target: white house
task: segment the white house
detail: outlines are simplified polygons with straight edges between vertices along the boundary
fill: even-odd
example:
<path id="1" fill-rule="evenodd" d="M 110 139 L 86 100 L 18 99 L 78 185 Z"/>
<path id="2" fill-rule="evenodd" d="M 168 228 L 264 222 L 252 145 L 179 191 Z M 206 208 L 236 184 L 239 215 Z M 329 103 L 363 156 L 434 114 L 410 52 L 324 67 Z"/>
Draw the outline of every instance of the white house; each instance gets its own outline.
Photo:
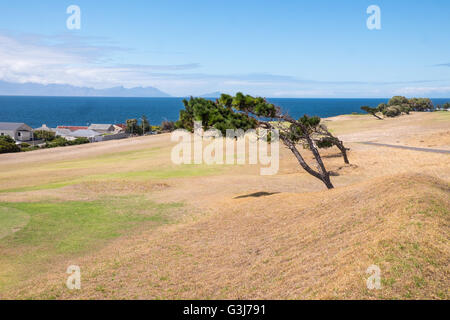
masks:
<path id="1" fill-rule="evenodd" d="M 56 128 L 55 132 L 56 136 L 59 136 L 65 138 L 69 140 L 73 140 L 76 139 L 71 136 L 72 132 L 72 131 L 68 129 L 64 129 Z"/>
<path id="2" fill-rule="evenodd" d="M 114 132 L 117 133 L 122 133 L 126 132 L 126 125 L 122 124 L 118 124 L 114 125 L 114 130 L 115 128 Z"/>
<path id="3" fill-rule="evenodd" d="M 91 124 L 88 129 L 91 130 L 102 133 L 112 133 L 115 131 L 115 127 L 111 124 Z"/>
<path id="4" fill-rule="evenodd" d="M 56 129 L 56 135 L 67 139 L 68 140 L 74 140 L 77 138 L 87 138 L 92 142 L 96 142 L 101 141 L 101 138 L 102 134 L 98 132 L 92 130 L 86 129 L 82 129 L 74 131 L 72 131 L 68 129 Z"/>
<path id="5" fill-rule="evenodd" d="M 14 139 L 17 142 L 25 142 L 29 141 L 33 139 L 33 129 L 29 126 L 24 123 L 18 123 L 0 122 L 0 135 L 3 136 L 7 135 Z"/>
<path id="6" fill-rule="evenodd" d="M 72 132 L 71 136 L 77 138 L 87 138 L 92 142 L 96 142 L 101 140 L 97 138 L 102 136 L 102 134 L 98 132 L 93 130 L 88 129 L 86 130 L 79 130 Z"/>

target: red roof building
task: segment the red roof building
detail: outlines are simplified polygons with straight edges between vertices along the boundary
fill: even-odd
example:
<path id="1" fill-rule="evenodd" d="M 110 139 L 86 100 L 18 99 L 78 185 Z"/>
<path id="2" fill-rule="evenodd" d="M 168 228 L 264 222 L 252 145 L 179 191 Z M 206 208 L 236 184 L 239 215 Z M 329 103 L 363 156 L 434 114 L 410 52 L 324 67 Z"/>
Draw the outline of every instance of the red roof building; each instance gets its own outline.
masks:
<path id="1" fill-rule="evenodd" d="M 127 126 L 124 124 L 115 124 L 114 126 L 120 127 L 121 129 L 126 130 Z"/>
<path id="2" fill-rule="evenodd" d="M 82 130 L 86 130 L 89 128 L 86 126 L 58 126 L 57 129 L 66 129 L 72 131 Z"/>

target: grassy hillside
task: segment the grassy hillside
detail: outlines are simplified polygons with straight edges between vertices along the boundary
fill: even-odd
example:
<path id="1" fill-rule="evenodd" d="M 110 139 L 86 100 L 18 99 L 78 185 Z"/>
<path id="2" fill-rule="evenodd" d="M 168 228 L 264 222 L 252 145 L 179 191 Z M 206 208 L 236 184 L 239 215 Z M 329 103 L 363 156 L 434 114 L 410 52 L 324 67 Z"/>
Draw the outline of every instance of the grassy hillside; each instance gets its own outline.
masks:
<path id="1" fill-rule="evenodd" d="M 348 142 L 351 165 L 344 165 L 338 151 L 333 149 L 322 151 L 327 168 L 332 171 L 336 189 L 328 192 L 320 182 L 301 171 L 288 149 L 281 149 L 280 172 L 275 176 L 260 176 L 258 166 L 175 166 L 170 163 L 171 144 L 168 136 L 156 136 L 13 155 L 0 156 L 0 298 L 45 299 L 220 299 L 420 299 L 449 299 L 450 223 L 450 163 L 447 155 L 363 145 L 356 142 L 375 138 L 382 142 L 428 145 L 443 149 L 448 148 L 448 124 L 441 116 L 429 113 L 384 122 L 361 116 L 335 119 L 328 124 Z M 72 292 L 65 287 L 69 265 L 81 266 L 82 290 Z M 382 290 L 368 290 L 366 269 L 375 264 L 381 269 Z M 360 117 L 371 126 L 360 132 Z"/>
<path id="2" fill-rule="evenodd" d="M 428 176 L 416 175 L 401 175 L 380 179 L 327 192 L 303 194 L 282 194 L 261 198 L 236 199 L 220 212 L 190 222 L 161 229 L 159 233 L 144 231 L 141 235 L 113 245 L 101 252 L 83 259 L 83 289 L 78 292 L 68 292 L 58 278 L 51 275 L 49 283 L 34 282 L 17 293 L 24 298 L 132 298 L 166 299 L 197 298 L 244 299 L 251 298 L 290 299 L 343 298 L 347 299 L 374 298 L 390 299 L 395 298 L 449 298 L 448 288 L 450 251 L 449 238 L 450 184 Z M 366 268 L 374 263 L 382 270 L 382 290 L 369 291 L 366 287 Z M 64 241 L 54 250 L 76 252 L 83 249 L 70 245 L 81 233 L 63 236 Z M 109 226 L 94 236 L 89 231 L 85 234 L 90 241 L 114 236 L 114 227 Z M 13 241 L 13 246 L 27 246 L 31 240 L 29 231 Z M 141 217 L 134 221 L 146 220 Z"/>

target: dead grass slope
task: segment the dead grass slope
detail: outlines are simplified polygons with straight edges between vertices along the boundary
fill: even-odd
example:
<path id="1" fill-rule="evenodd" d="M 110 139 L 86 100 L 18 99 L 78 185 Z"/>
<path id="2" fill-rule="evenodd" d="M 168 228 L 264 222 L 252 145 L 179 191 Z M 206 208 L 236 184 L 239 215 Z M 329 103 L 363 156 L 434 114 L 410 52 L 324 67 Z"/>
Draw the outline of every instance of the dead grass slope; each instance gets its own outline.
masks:
<path id="1" fill-rule="evenodd" d="M 65 275 L 48 279 L 45 285 L 38 281 L 14 294 L 29 298 L 86 299 L 90 298 L 161 299 L 350 299 L 433 298 L 448 299 L 450 284 L 449 264 L 450 260 L 449 234 L 450 188 L 448 183 L 429 176 L 414 174 L 402 174 L 373 180 L 330 191 L 300 194 L 279 194 L 258 198 L 231 199 L 220 204 L 222 211 L 186 223 L 170 226 L 156 234 L 141 234 L 135 238 L 118 241 L 104 250 L 79 262 L 83 271 L 83 286 L 81 291 L 71 292 L 64 288 Z M 366 268 L 375 264 L 381 268 L 382 289 L 370 291 L 366 287 Z"/>

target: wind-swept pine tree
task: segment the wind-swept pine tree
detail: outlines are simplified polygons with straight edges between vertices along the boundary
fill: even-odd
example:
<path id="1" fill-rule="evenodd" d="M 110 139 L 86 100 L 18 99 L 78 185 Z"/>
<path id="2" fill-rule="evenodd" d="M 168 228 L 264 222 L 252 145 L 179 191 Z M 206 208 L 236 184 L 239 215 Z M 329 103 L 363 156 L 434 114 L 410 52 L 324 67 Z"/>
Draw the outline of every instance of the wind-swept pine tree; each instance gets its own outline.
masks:
<path id="1" fill-rule="evenodd" d="M 180 118 L 176 123 L 176 128 L 182 128 L 192 132 L 194 121 L 201 121 L 205 130 L 214 128 L 225 134 L 227 129 L 240 129 L 245 130 L 261 128 L 272 130 L 277 128 L 280 133 L 280 139 L 292 152 L 304 170 L 324 183 L 328 189 L 334 188 L 319 152 L 317 144 L 317 137 L 328 137 L 329 141 L 337 146 L 343 145 L 341 141 L 333 136 L 326 128 L 320 126 L 320 118 L 316 117 L 310 118 L 306 116 L 298 120 L 294 119 L 287 114 L 282 112 L 280 108 L 260 97 L 254 97 L 237 92 L 235 97 L 223 94 L 217 101 L 213 101 L 201 98 L 193 98 L 183 101 L 185 109 L 180 111 Z M 313 154 L 317 169 L 313 169 L 306 161 L 297 147 L 300 142 L 308 146 L 308 150 Z"/>

